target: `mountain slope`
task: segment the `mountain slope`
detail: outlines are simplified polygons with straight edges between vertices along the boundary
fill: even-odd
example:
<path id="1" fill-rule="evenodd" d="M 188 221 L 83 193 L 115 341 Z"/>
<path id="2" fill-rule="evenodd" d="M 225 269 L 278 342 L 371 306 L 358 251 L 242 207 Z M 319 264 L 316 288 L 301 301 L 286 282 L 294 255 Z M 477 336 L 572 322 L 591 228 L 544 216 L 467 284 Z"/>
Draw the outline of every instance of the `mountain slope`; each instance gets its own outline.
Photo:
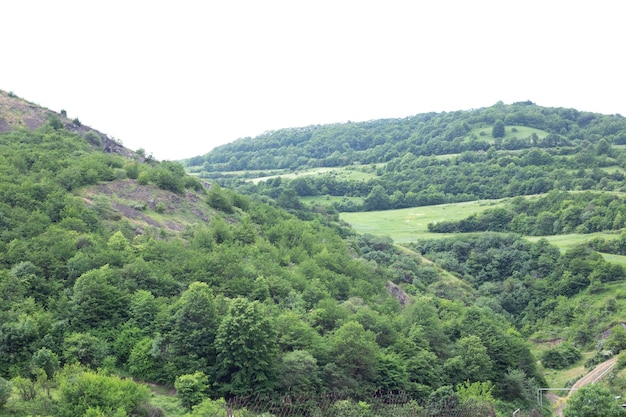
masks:
<path id="1" fill-rule="evenodd" d="M 197 402 L 252 394 L 317 396 L 328 393 L 369 402 L 377 389 L 405 392 L 427 406 L 430 394 L 441 387 L 458 385 L 463 379 L 507 381 L 509 368 L 519 369 L 530 379 L 541 378 L 523 337 L 506 331 L 512 324 L 491 310 L 433 296 L 426 288 L 439 278 L 420 259 L 374 237 L 357 236 L 331 212 L 293 208 L 288 211 L 261 197 L 241 195 L 216 183 L 208 184 L 186 175 L 181 164 L 161 162 L 102 146 L 104 135 L 3 92 L 4 103 L 12 102 L 0 115 L 11 131 L 0 133 L 0 363 L 0 378 L 9 379 L 18 387 L 36 377 L 35 398 L 10 397 L 10 415 L 74 415 L 73 407 L 96 410 L 122 409 L 121 398 L 107 398 L 104 404 L 75 399 L 75 382 L 120 386 L 127 383 L 111 375 L 119 373 L 141 380 L 173 386 L 179 378 L 209 378 Z M 458 354 L 469 344 L 477 349 L 476 360 L 486 365 L 461 374 L 454 371 L 470 360 Z M 496 395 L 530 401 L 522 390 L 503 388 Z M 457 332 L 469 318 L 481 328 Z M 43 393 L 43 386 L 55 391 L 49 400 Z M 460 291 L 466 302 L 471 302 L 471 294 Z M 403 302 L 387 294 L 388 286 Z"/>
<path id="2" fill-rule="evenodd" d="M 70 132 L 76 133 L 86 138 L 94 147 L 99 147 L 107 152 L 117 153 L 126 157 L 133 157 L 134 152 L 122 146 L 119 142 L 105 134 L 82 124 L 78 118 L 72 119 L 67 118 L 65 111 L 56 112 L 30 102 L 18 97 L 13 93 L 0 90 L 0 133 L 4 133 L 9 132 L 15 129 L 23 128 L 34 130 L 43 126 L 51 120 L 58 123 Z"/>

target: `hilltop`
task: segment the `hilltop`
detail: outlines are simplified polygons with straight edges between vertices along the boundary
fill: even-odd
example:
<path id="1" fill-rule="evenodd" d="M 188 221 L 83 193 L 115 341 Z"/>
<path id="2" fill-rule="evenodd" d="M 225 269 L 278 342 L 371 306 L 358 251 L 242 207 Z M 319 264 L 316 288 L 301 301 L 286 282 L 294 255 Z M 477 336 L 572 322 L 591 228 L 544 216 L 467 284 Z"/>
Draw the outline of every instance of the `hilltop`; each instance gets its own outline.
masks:
<path id="1" fill-rule="evenodd" d="M 578 145 L 585 141 L 595 144 L 602 138 L 614 144 L 626 144 L 626 119 L 619 115 L 605 115 L 568 108 L 555 108 L 543 107 L 528 101 L 510 104 L 499 103 L 490 107 L 461 111 L 437 113 L 426 113 L 399 119 L 386 119 L 285 129 L 268 132 L 253 138 L 244 138 L 216 148 L 210 152 L 185 161 L 188 168 L 193 172 L 221 172 L 288 169 L 293 170 L 302 170 L 306 168 L 331 167 L 387 163 L 411 155 L 418 157 L 456 155 L 466 152 L 485 152 L 492 148 L 496 150 L 516 151 L 537 147 L 543 149 L 568 147 Z"/>
<path id="2" fill-rule="evenodd" d="M 0 90 L 0 133 L 4 133 L 9 132 L 15 129 L 24 128 L 31 130 L 39 128 L 47 123 L 51 120 L 58 121 L 64 128 L 70 132 L 76 133 L 88 139 L 94 147 L 98 147 L 106 152 L 115 153 L 128 157 L 135 155 L 135 152 L 126 148 L 116 140 L 101 132 L 88 126 L 83 125 L 78 118 L 70 119 L 67 117 L 67 113 L 63 110 L 56 112 L 26 100 L 17 96 L 13 93 Z"/>

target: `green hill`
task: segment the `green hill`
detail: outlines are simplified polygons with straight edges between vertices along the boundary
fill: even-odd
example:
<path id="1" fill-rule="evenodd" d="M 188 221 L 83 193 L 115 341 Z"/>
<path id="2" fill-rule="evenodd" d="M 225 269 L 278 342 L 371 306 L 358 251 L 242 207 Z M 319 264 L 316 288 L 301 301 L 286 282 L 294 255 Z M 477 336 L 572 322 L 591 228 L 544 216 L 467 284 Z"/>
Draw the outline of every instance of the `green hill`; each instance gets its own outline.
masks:
<path id="1" fill-rule="evenodd" d="M 360 198 L 333 203 L 338 211 L 359 211 L 382 210 L 544 193 L 554 190 L 622 190 L 624 155 L 621 147 L 626 141 L 626 119 L 618 115 L 610 116 L 562 108 L 545 108 L 529 102 L 506 105 L 499 103 L 491 107 L 467 111 L 422 114 L 407 118 L 279 130 L 253 138 L 245 138 L 215 149 L 209 153 L 185 161 L 187 170 L 201 177 L 219 179 L 222 183 L 236 185 L 236 181 L 257 178 L 255 190 L 248 182 L 247 188 L 274 198 L 281 192 L 277 188 L 291 188 L 301 197 L 320 196 Z M 496 124 L 502 126 L 502 133 L 494 132 Z"/>
<path id="2" fill-rule="evenodd" d="M 529 413 L 536 408 L 536 389 L 547 383 L 527 338 L 547 333 L 569 341 L 576 351 L 593 346 L 617 319 L 622 297 L 607 290 L 619 287 L 625 274 L 621 266 L 607 262 L 595 251 L 621 248 L 608 239 L 563 253 L 543 240 L 531 242 L 513 234 L 455 232 L 450 238 L 426 239 L 399 248 L 389 237 L 358 234 L 338 216 L 337 206 L 301 202 L 300 195 L 360 197 L 364 207 L 407 205 L 409 201 L 400 187 L 388 194 L 387 182 L 426 168 L 431 186 L 442 183 L 447 169 L 487 169 L 514 165 L 543 174 L 556 159 L 584 164 L 580 155 L 593 151 L 590 162 L 611 168 L 619 159 L 620 129 L 589 141 L 554 132 L 555 113 L 526 103 L 444 115 L 430 114 L 409 119 L 358 124 L 327 126 L 284 131 L 232 144 L 242 155 L 219 149 L 208 160 L 245 161 L 244 153 L 261 159 L 231 168 L 273 171 L 334 166 L 354 170 L 360 175 L 323 174 L 250 182 L 248 174 L 217 180 L 206 175 L 187 176 L 181 163 L 154 161 L 79 123 L 2 91 L 0 111 L 0 301 L 0 416 L 225 415 L 229 406 L 251 414 L 266 412 L 285 415 L 297 400 L 300 415 L 418 415 L 446 411 L 475 416 L 477 406 L 507 414 L 520 407 Z M 570 116 L 590 131 L 621 123 L 621 118 L 570 112 Z M 590 174 L 590 189 L 617 187 L 607 176 L 621 172 L 599 167 Z M 507 122 L 502 142 L 488 137 L 500 116 Z M 514 145 L 510 122 L 519 134 L 530 135 L 528 147 Z M 464 189 L 443 199 L 470 199 L 483 191 Z M 602 199 L 617 214 L 622 203 Z M 565 193 L 560 204 L 581 203 Z M 292 163 L 278 160 L 296 148 Z M 539 142 L 547 144 L 540 155 L 531 155 Z M 245 398 L 257 398 L 258 413 Z"/>

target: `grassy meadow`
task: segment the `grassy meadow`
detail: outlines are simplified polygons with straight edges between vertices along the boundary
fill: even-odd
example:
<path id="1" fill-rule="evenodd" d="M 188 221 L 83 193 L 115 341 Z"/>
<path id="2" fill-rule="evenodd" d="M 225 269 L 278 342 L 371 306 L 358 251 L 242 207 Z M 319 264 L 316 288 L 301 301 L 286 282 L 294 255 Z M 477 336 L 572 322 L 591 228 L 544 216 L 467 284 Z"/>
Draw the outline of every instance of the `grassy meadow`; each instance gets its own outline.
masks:
<path id="1" fill-rule="evenodd" d="M 562 251 L 566 251 L 572 247 L 595 238 L 602 238 L 608 240 L 619 238 L 619 234 L 604 232 L 598 232 L 600 233 L 580 234 L 569 234 L 546 236 L 539 237 L 537 236 L 528 236 L 527 239 L 534 242 L 540 239 L 545 239 L 552 244 L 558 247 Z M 625 261 L 619 255 L 610 255 L 611 257 L 615 257 L 615 260 L 620 259 L 620 262 Z"/>
<path id="2" fill-rule="evenodd" d="M 273 175 L 248 178 L 246 180 L 256 183 L 273 178 L 280 177 L 287 179 L 293 179 L 306 176 L 321 175 L 332 175 L 342 180 L 348 180 L 365 181 L 375 177 L 377 168 L 385 164 L 373 164 L 369 165 L 353 165 L 342 167 L 323 167 L 294 171 L 285 170 L 278 172 Z M 229 172 L 229 174 L 234 174 L 234 172 Z"/>
<path id="3" fill-rule="evenodd" d="M 549 134 L 545 131 L 534 128 L 522 126 L 505 126 L 505 138 L 509 138 L 516 137 L 520 139 L 529 138 L 534 132 L 540 140 Z M 490 143 L 494 143 L 494 140 L 492 136 L 492 132 L 493 126 L 489 125 L 490 126 L 478 127 L 473 128 L 463 140 L 469 141 L 473 137 L 477 137 Z"/>
<path id="4" fill-rule="evenodd" d="M 504 206 L 507 199 L 500 200 L 480 200 L 468 202 L 426 206 L 394 210 L 347 213 L 341 213 L 340 218 L 350 224 L 354 229 L 360 233 L 391 237 L 395 243 L 401 244 L 413 242 L 422 239 L 443 238 L 452 236 L 452 234 L 430 233 L 427 228 L 429 223 L 445 220 L 459 220 L 490 208 Z M 535 241 L 544 238 L 564 252 L 576 245 L 580 244 L 595 238 L 602 238 L 607 240 L 619 238 L 619 233 L 603 233 L 554 235 L 550 236 L 527 236 L 528 240 Z M 626 256 L 603 254 L 606 260 L 626 266 Z M 335 199 L 340 200 L 346 197 L 315 197 L 304 201 L 324 201 L 328 203 Z"/>
<path id="5" fill-rule="evenodd" d="M 506 200 L 478 200 L 469 202 L 444 204 L 431 206 L 424 206 L 404 209 L 381 211 L 346 213 L 341 213 L 340 218 L 350 224 L 356 230 L 361 233 L 390 236 L 397 244 L 407 243 L 421 239 L 428 239 L 438 237 L 448 237 L 450 234 L 438 234 L 428 232 L 427 227 L 428 223 L 446 220 L 460 220 L 472 214 L 478 213 L 487 209 L 502 206 Z"/>
<path id="6" fill-rule="evenodd" d="M 301 197 L 300 199 L 303 203 L 310 204 L 308 203 L 324 204 L 329 205 L 335 202 L 339 203 L 343 201 L 352 201 L 357 204 L 362 204 L 364 199 L 361 197 L 332 196 L 328 195 L 324 195 L 322 196 L 311 196 Z"/>

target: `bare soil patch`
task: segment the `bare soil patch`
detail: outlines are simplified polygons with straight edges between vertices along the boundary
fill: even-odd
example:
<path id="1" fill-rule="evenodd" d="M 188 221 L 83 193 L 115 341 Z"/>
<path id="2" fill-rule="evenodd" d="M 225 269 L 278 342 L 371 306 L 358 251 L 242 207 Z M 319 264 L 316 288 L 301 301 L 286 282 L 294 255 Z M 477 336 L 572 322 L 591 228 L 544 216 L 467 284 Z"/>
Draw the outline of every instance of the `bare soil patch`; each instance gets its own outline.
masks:
<path id="1" fill-rule="evenodd" d="M 98 197 L 106 197 L 112 210 L 116 213 L 116 217 L 130 221 L 136 229 L 138 234 L 147 228 L 161 228 L 173 232 L 182 230 L 186 227 L 191 225 L 209 222 L 214 212 L 199 194 L 192 192 L 188 192 L 183 195 L 179 195 L 166 190 L 160 189 L 153 185 L 143 185 L 132 179 L 126 179 L 96 185 L 85 190 L 82 194 L 87 204 L 94 206 Z"/>

